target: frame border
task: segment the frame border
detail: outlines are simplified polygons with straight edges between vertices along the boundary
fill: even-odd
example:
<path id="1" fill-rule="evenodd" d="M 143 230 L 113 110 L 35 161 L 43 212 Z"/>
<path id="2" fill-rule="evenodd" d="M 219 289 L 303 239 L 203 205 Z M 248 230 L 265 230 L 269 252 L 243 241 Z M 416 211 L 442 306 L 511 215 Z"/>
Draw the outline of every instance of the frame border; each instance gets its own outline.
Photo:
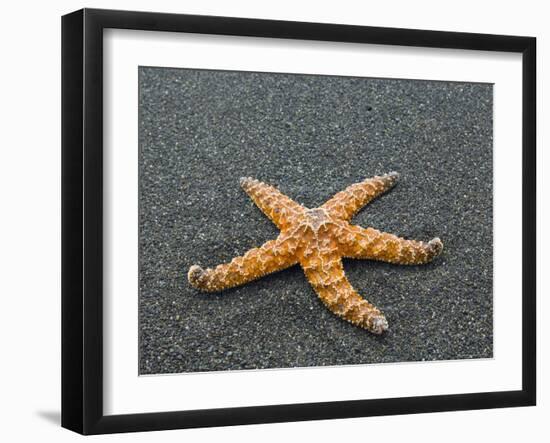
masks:
<path id="1" fill-rule="evenodd" d="M 536 38 L 528 37 L 418 30 L 224 17 L 90 9 L 82 9 L 62 17 L 62 411 L 61 423 L 63 427 L 82 434 L 98 434 L 311 420 L 526 406 L 536 405 Z M 103 31 L 107 28 L 277 38 L 511 52 L 522 53 L 522 171 L 522 390 L 511 391 L 347 401 L 210 409 L 105 416 L 103 412 L 103 296 L 102 292 L 103 240 Z"/>

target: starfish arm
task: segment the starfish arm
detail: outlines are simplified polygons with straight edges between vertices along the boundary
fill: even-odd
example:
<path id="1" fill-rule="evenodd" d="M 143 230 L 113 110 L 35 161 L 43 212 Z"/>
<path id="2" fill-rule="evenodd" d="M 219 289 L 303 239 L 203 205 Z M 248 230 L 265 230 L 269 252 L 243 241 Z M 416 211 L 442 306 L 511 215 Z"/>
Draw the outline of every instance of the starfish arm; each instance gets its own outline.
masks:
<path id="1" fill-rule="evenodd" d="M 348 225 L 341 238 L 344 256 L 351 258 L 368 259 L 378 260 L 396 264 L 413 265 L 428 263 L 440 254 L 443 248 L 443 244 L 440 239 L 436 237 L 428 242 L 404 239 L 392 234 L 379 231 L 370 227 L 366 229 L 355 225 Z"/>
<path id="2" fill-rule="evenodd" d="M 278 239 L 269 241 L 260 247 L 251 249 L 242 256 L 234 258 L 231 262 L 219 265 L 214 268 L 210 268 L 204 269 L 196 265 L 191 266 L 188 273 L 188 279 L 191 285 L 198 289 L 207 292 L 216 292 L 233 287 L 238 286 L 259 278 L 263 276 L 289 267 L 297 263 L 288 244 L 281 235 Z"/>
<path id="3" fill-rule="evenodd" d="M 362 182 L 351 185 L 344 190 L 334 195 L 332 198 L 322 205 L 322 208 L 328 210 L 331 215 L 341 219 L 349 221 L 360 209 L 377 197 L 391 189 L 396 184 L 399 174 L 395 172 L 391 172 L 382 176 L 377 176 L 367 179 Z"/>
<path id="4" fill-rule="evenodd" d="M 329 310 L 338 316 L 355 325 L 366 329 L 375 334 L 382 334 L 389 326 L 383 313 L 377 308 L 359 295 L 345 276 L 341 258 L 335 256 L 331 257 L 316 256 L 302 264 L 306 277 L 322 301 Z"/>
<path id="5" fill-rule="evenodd" d="M 305 208 L 282 193 L 276 188 L 252 178 L 241 178 L 240 184 L 243 189 L 251 198 L 254 202 L 262 211 L 278 228 L 282 230 L 290 226 L 289 219 L 304 212 Z"/>

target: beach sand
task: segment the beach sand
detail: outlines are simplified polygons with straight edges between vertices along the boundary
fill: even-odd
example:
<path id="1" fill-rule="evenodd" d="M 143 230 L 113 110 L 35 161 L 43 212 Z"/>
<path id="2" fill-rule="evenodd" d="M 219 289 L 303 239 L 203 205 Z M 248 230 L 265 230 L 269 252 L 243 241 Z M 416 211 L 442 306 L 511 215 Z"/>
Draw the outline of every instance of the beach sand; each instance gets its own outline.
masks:
<path id="1" fill-rule="evenodd" d="M 491 358 L 493 353 L 492 230 L 492 84 L 483 84 L 209 71 L 142 67 L 139 71 L 140 134 L 140 253 L 139 300 L 140 374 L 320 366 L 432 360 Z M 360 294 L 385 312 L 390 329 L 380 337 L 342 321 L 323 306 L 298 266 L 218 294 L 201 293 L 189 285 L 186 272 L 193 263 L 210 268 L 278 236 L 278 231 L 239 187 L 239 178 L 247 175 L 277 186 L 281 191 L 305 206 L 316 207 L 347 186 L 371 176 L 395 170 L 401 174 L 396 188 L 370 204 L 354 218 L 352 223 L 419 240 L 441 237 L 445 251 L 432 263 L 420 266 L 401 266 L 363 260 L 344 260 L 346 275 Z"/>

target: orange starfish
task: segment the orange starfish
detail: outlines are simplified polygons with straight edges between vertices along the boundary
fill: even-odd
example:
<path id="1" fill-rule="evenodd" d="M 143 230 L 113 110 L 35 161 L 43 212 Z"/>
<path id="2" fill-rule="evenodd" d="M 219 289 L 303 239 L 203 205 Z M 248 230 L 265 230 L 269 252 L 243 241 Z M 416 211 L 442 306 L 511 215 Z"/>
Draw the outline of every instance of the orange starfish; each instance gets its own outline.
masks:
<path id="1" fill-rule="evenodd" d="M 375 334 L 380 334 L 389 328 L 383 313 L 356 292 L 346 277 L 342 263 L 342 257 L 379 260 L 391 263 L 412 265 L 428 263 L 441 253 L 443 245 L 439 238 L 432 239 L 428 243 L 405 239 L 371 228 L 366 229 L 349 223 L 350 219 L 365 205 L 394 186 L 399 175 L 393 172 L 385 175 L 373 177 L 352 185 L 337 194 L 320 207 L 312 209 L 305 208 L 280 192 L 276 188 L 251 178 L 242 178 L 240 182 L 242 187 L 266 216 L 272 220 L 281 232 L 277 239 L 269 241 L 260 247 L 249 250 L 243 256 L 234 258 L 230 263 L 218 265 L 215 269 L 204 269 L 196 265 L 191 266 L 188 273 L 188 281 L 195 287 L 204 291 L 215 292 L 247 283 L 270 273 L 282 270 L 299 263 L 304 271 L 307 279 L 327 308 L 337 315 L 357 326 L 364 328 Z"/>

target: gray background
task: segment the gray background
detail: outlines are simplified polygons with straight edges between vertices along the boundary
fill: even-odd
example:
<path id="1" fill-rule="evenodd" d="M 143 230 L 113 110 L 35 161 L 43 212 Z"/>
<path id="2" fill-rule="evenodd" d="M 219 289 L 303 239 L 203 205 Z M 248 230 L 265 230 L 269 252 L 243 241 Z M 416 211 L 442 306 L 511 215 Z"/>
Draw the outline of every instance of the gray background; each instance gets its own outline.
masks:
<path id="1" fill-rule="evenodd" d="M 143 67 L 139 69 L 140 105 L 140 293 L 139 302 L 140 374 L 237 369 L 273 368 L 492 357 L 492 85 L 480 84 L 192 70 Z M 394 170 L 402 174 L 398 185 L 388 194 L 368 205 L 352 222 L 422 241 L 439 235 L 446 246 L 441 256 L 429 265 L 408 267 L 368 261 L 345 261 L 346 272 L 355 289 L 385 312 L 391 329 L 380 338 L 341 320 L 323 307 L 298 266 L 219 294 L 202 294 L 188 285 L 186 275 L 190 265 L 214 266 L 278 236 L 278 231 L 239 187 L 239 176 L 251 176 L 278 186 L 285 193 L 308 207 L 318 206 L 340 190 L 367 177 Z"/>

